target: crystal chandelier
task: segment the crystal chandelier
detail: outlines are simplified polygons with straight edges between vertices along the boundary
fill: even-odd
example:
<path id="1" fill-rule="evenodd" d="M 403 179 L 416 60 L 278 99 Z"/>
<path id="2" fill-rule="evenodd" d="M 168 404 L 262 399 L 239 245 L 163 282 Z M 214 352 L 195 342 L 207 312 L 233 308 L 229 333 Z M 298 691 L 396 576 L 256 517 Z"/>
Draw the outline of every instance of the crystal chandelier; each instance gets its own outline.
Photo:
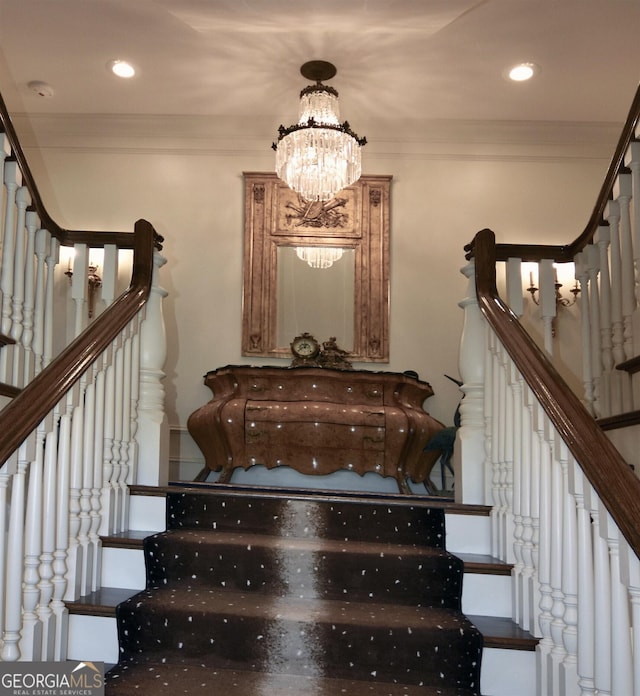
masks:
<path id="1" fill-rule="evenodd" d="M 308 264 L 312 268 L 326 269 L 332 266 L 334 262 L 338 261 L 343 256 L 343 249 L 332 247 L 296 247 L 296 253 L 297 257 Z"/>
<path id="2" fill-rule="evenodd" d="M 347 120 L 340 124 L 339 115 L 338 92 L 333 88 L 322 84 L 323 80 L 331 79 L 337 72 L 335 66 L 325 61 L 310 61 L 302 66 L 300 71 L 305 78 L 315 80 L 316 84 L 305 87 L 300 94 L 300 106 L 298 123 L 288 127 L 280 126 L 278 141 L 271 146 L 276 152 L 276 172 L 279 178 L 308 201 L 324 201 L 332 199 L 335 194 L 358 180 L 361 174 L 361 147 L 367 143 L 366 138 L 359 138 L 351 129 Z"/>

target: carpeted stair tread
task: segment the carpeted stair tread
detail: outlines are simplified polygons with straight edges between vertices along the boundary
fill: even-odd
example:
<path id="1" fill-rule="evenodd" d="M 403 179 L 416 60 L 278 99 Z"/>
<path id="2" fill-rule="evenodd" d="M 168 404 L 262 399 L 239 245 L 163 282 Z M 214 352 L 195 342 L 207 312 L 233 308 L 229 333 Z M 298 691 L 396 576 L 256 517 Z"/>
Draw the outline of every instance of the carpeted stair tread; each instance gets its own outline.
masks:
<path id="1" fill-rule="evenodd" d="M 449 684 L 471 687 L 477 680 L 476 668 L 481 660 L 482 637 L 476 628 L 462 613 L 443 609 L 331 600 L 276 599 L 247 593 L 183 587 L 145 590 L 118 607 L 121 658 L 157 662 L 163 661 L 204 664 L 213 669 L 261 670 L 313 676 L 321 666 L 335 677 L 365 679 L 375 671 L 383 681 L 400 680 L 404 683 Z"/>
<path id="2" fill-rule="evenodd" d="M 201 493 L 171 492 L 167 494 L 167 527 L 174 529 L 184 527 L 225 531 L 241 530 L 247 532 L 288 537 L 304 537 L 378 541 L 396 543 L 416 543 L 444 548 L 444 509 L 407 505 L 402 506 L 381 502 L 319 498 L 299 496 L 295 498 L 271 495 L 248 497 L 234 497 L 214 492 Z"/>
<path id="3" fill-rule="evenodd" d="M 470 621 L 460 612 L 447 609 L 368 602 L 351 602 L 347 600 L 302 599 L 289 597 L 281 598 L 234 591 L 196 586 L 182 586 L 177 588 L 166 587 L 145 589 L 119 605 L 117 613 L 143 608 L 151 615 L 156 614 L 164 619 L 170 615 L 185 612 L 192 616 L 199 613 L 203 618 L 218 615 L 259 618 L 268 620 L 281 619 L 304 620 L 314 623 L 324 622 L 349 624 L 391 629 L 418 630 L 422 628 L 443 630 L 448 629 L 460 630 L 463 626 L 474 628 Z"/>
<path id="4" fill-rule="evenodd" d="M 181 529 L 155 534 L 144 541 L 147 567 L 147 582 L 149 586 L 182 582 L 263 592 L 279 596 L 290 595 L 313 598 L 342 598 L 384 601 L 459 609 L 463 569 L 463 562 L 440 548 L 365 541 L 352 541 L 269 536 L 236 532 L 220 532 L 208 530 Z"/>
<path id="5" fill-rule="evenodd" d="M 474 691 L 452 687 L 432 687 L 425 685 L 408 685 L 396 683 L 340 679 L 321 676 L 306 676 L 232 670 L 216 670 L 200 665 L 180 665 L 163 663 L 125 664 L 113 668 L 107 675 L 105 686 L 105 696 L 130 696 L 144 694 L 163 696 L 177 696 L 181 694 L 212 694 L 223 693 L 227 696 L 473 696 Z"/>

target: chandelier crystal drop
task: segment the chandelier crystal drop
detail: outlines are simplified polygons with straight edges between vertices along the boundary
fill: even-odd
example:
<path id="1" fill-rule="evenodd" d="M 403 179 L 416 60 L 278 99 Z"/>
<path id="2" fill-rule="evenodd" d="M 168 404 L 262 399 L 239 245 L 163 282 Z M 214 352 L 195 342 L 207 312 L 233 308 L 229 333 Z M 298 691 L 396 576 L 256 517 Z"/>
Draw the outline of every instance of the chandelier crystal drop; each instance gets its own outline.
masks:
<path id="1" fill-rule="evenodd" d="M 308 264 L 312 268 L 325 269 L 330 267 L 343 256 L 343 248 L 325 247 L 296 247 L 296 253 L 297 257 Z"/>
<path id="2" fill-rule="evenodd" d="M 316 84 L 304 88 L 300 94 L 299 118 L 297 123 L 287 128 L 280 125 L 278 142 L 271 145 L 276 152 L 276 172 L 279 178 L 308 201 L 328 201 L 340 191 L 358 180 L 361 174 L 361 147 L 366 144 L 366 138 L 359 138 L 351 129 L 347 121 L 340 123 L 338 92 L 333 88 L 322 84 L 322 80 L 330 79 L 336 72 L 335 67 L 323 61 L 313 61 L 302 66 L 301 71 L 306 78 L 316 80 Z"/>

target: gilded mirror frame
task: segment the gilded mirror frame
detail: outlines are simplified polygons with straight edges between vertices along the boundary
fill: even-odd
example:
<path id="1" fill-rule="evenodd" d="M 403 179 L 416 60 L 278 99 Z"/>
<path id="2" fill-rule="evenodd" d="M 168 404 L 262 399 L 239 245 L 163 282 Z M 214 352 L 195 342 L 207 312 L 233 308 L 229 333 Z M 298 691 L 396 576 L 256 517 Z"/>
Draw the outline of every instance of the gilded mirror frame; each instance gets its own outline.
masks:
<path id="1" fill-rule="evenodd" d="M 244 172 L 245 219 L 244 240 L 242 349 L 242 356 L 291 358 L 290 346 L 277 346 L 277 251 L 279 246 L 330 246 L 354 249 L 354 343 L 349 360 L 360 362 L 389 362 L 389 240 L 391 175 L 366 175 L 328 202 L 301 206 L 299 197 L 272 173 Z M 339 218 L 325 223 L 326 216 L 339 210 Z M 323 341 L 329 337 L 316 337 Z"/>

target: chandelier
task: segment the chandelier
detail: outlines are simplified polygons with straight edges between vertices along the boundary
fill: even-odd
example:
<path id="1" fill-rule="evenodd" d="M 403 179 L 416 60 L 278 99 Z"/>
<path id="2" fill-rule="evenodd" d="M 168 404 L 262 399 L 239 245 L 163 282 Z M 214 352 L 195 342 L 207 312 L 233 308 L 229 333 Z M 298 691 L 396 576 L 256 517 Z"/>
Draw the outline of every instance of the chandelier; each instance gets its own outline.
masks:
<path id="1" fill-rule="evenodd" d="M 296 247 L 296 253 L 297 257 L 308 264 L 312 268 L 326 269 L 332 266 L 334 262 L 338 261 L 343 256 L 343 249 L 332 247 Z"/>
<path id="2" fill-rule="evenodd" d="M 339 115 L 338 92 L 333 88 L 322 84 L 323 80 L 331 79 L 338 72 L 333 64 L 323 61 L 309 61 L 301 67 L 300 72 L 307 79 L 314 80 L 316 84 L 305 87 L 300 94 L 299 122 L 287 128 L 280 125 L 278 141 L 271 146 L 276 152 L 276 172 L 279 178 L 308 201 L 329 201 L 338 192 L 357 181 L 361 174 L 361 147 L 367 143 L 366 138 L 359 138 L 351 129 L 347 120 L 340 124 Z"/>

